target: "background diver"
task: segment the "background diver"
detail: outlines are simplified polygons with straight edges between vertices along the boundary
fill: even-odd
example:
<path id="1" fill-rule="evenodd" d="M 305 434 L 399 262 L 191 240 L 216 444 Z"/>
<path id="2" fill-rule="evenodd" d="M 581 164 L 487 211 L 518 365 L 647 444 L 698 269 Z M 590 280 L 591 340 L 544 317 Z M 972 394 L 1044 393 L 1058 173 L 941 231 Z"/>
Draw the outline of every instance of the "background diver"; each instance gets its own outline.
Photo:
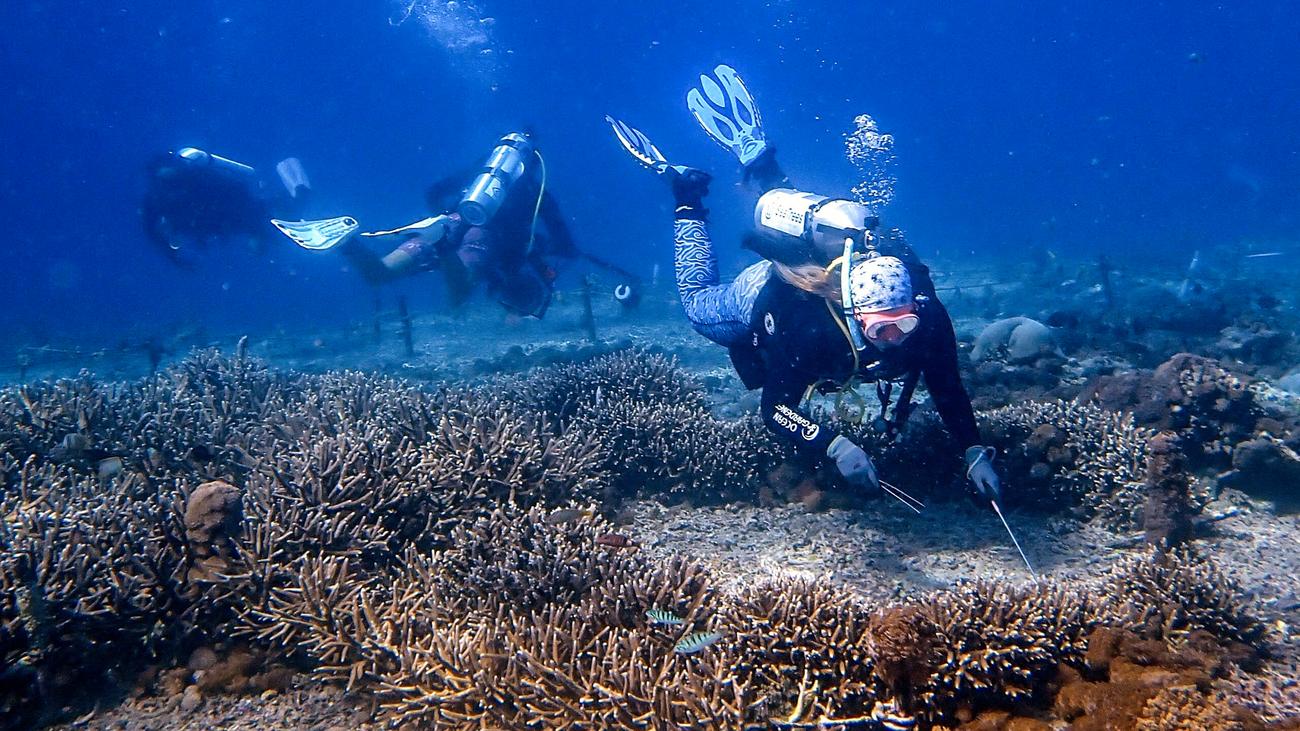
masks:
<path id="1" fill-rule="evenodd" d="M 288 158 L 277 164 L 276 171 L 284 188 L 267 181 L 250 165 L 192 147 L 155 156 L 147 165 L 147 189 L 140 206 L 141 221 L 146 235 L 173 263 L 189 266 L 194 263 L 190 253 L 195 249 L 219 242 L 226 243 L 243 242 L 260 253 L 275 236 L 275 229 L 267 223 L 274 216 L 298 216 L 310 193 L 310 182 L 297 158 Z"/>
<path id="2" fill-rule="evenodd" d="M 584 259 L 614 273 L 621 281 L 616 293 L 625 302 L 636 296 L 634 276 L 622 269 L 578 249 L 553 194 L 546 189 L 545 160 L 529 132 L 511 132 L 500 139 L 478 173 L 458 173 L 439 180 L 425 193 L 432 216 L 392 231 L 364 232 L 355 237 L 359 224 L 351 217 L 305 222 L 276 221 L 272 222 L 303 248 L 320 250 L 337 247 L 370 284 L 379 284 L 415 273 L 437 270 L 442 271 L 452 307 L 463 305 L 479 282 L 510 314 L 541 318 L 551 302 L 557 273 L 549 262 L 555 258 Z M 382 257 L 364 245 L 360 237 L 399 237 L 402 243 Z"/>
<path id="3" fill-rule="evenodd" d="M 965 453 L 966 474 L 977 495 L 998 504 L 1001 483 L 992 465 L 994 450 L 980 446 L 973 408 L 959 376 L 956 340 L 950 317 L 936 294 L 928 271 L 896 230 L 881 234 L 876 217 L 861 203 L 794 191 L 765 139 L 756 105 L 734 70 L 724 64 L 687 96 L 691 111 L 708 134 L 737 156 L 744 167 L 744 177 L 764 190 L 755 210 L 756 231 L 745 244 L 765 258 L 722 285 L 702 203 L 712 176 L 698 169 L 670 165 L 650 140 L 637 129 L 607 117 L 622 145 L 640 162 L 670 181 L 675 201 L 675 265 L 679 294 L 687 317 L 696 331 L 727 348 L 734 366 L 747 388 L 762 388 L 761 416 L 769 428 L 794 444 L 802 455 L 829 459 L 850 484 L 881 488 L 872 460 L 861 447 L 813 418 L 800 404 L 815 390 L 826 392 L 849 389 L 862 382 L 876 383 L 882 411 L 876 425 L 895 434 L 908 416 L 913 388 L 922 379 L 946 428 Z M 891 418 L 885 417 L 895 383 L 902 388 Z"/>

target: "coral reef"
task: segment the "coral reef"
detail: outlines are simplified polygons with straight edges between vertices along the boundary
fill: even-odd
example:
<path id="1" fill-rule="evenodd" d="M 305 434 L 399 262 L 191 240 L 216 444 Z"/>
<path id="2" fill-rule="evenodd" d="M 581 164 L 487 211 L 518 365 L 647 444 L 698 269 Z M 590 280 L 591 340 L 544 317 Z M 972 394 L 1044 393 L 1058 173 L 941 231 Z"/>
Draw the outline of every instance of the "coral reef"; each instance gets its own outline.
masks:
<path id="1" fill-rule="evenodd" d="M 1130 413 L 1138 425 L 1156 429 L 1176 431 L 1184 441 L 1184 447 L 1193 466 L 1209 465 L 1222 469 L 1228 467 L 1234 445 L 1251 434 L 1259 413 L 1249 381 L 1230 372 L 1216 361 L 1186 353 L 1179 353 L 1151 372 L 1137 372 L 1097 377 L 1078 398 L 1081 403 L 1095 403 L 1105 409 Z"/>
<path id="2" fill-rule="evenodd" d="M 605 467 L 614 475 L 617 495 L 665 492 L 680 500 L 703 501 L 754 500 L 763 476 L 791 457 L 794 451 L 773 439 L 756 415 L 734 420 L 718 419 L 708 408 L 702 387 L 667 357 L 642 350 L 629 349 L 590 361 L 551 368 L 523 376 L 505 377 L 488 382 L 477 390 L 483 397 L 499 399 L 512 408 L 545 415 L 556 422 L 562 430 L 582 433 L 604 446 L 609 457 Z"/>
<path id="3" fill-rule="evenodd" d="M 752 496 L 782 456 L 756 423 L 712 421 L 698 389 L 667 358 L 624 352 L 531 375 L 502 377 L 472 389 L 420 391 L 395 380 L 351 374 L 275 374 L 252 360 L 201 354 L 138 384 L 108 387 L 85 378 L 0 392 L 0 546 L 0 710 L 12 725 L 44 723 L 43 709 L 62 709 L 75 685 L 113 673 L 132 678 L 140 666 L 178 665 L 155 681 L 193 707 L 208 693 L 269 689 L 296 665 L 375 697 L 385 723 L 452 728 L 809 728 L 875 722 L 945 724 L 970 720 L 985 711 L 1049 707 L 1061 666 L 1086 670 L 1087 635 L 1104 625 L 1164 646 L 1222 648 L 1245 670 L 1261 632 L 1232 587 L 1209 563 L 1179 549 L 1119 568 L 1111 590 L 1094 597 L 1049 581 L 1026 588 L 975 583 L 879 608 L 824 580 L 791 579 L 724 593 L 705 567 L 685 559 L 652 560 L 639 551 L 634 530 L 617 528 L 594 510 L 642 480 L 649 488 Z M 989 415 L 1006 439 L 1033 434 L 1034 457 L 1058 465 L 1058 498 L 1118 521 L 1134 519 L 1147 441 L 1131 421 L 1089 406 L 1028 404 Z M 719 637 L 687 653 L 680 639 L 703 631 Z M 677 616 L 681 624 L 653 623 L 648 610 Z"/>
<path id="4" fill-rule="evenodd" d="M 982 432 L 987 444 L 1000 448 L 1008 483 L 1018 486 L 1008 493 L 1008 501 L 1030 502 L 1045 507 L 1071 507 L 1083 518 L 1097 517 L 1114 529 L 1127 530 L 1141 524 L 1141 512 L 1145 499 L 1144 476 L 1150 432 L 1136 425 L 1131 416 L 1105 412 L 1096 406 L 1059 402 L 1030 402 L 1006 407 L 984 414 Z"/>
<path id="5" fill-rule="evenodd" d="M 1115 570 L 1111 590 L 1126 603 L 1121 607 L 1121 623 L 1146 637 L 1173 643 L 1184 643 L 1195 633 L 1205 633 L 1226 642 L 1256 647 L 1264 633 L 1264 625 L 1241 609 L 1241 589 L 1225 576 L 1207 559 L 1186 548 L 1170 550 L 1156 550 L 1152 556 L 1133 558 Z"/>

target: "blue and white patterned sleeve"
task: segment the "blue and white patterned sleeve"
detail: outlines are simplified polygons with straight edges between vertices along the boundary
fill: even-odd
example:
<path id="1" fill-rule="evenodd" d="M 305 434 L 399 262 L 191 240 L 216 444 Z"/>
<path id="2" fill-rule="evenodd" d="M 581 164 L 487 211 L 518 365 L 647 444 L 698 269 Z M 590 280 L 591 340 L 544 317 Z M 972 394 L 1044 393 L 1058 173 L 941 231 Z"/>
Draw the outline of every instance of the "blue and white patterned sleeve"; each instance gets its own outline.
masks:
<path id="1" fill-rule="evenodd" d="M 686 316 L 696 331 L 713 341 L 729 347 L 748 336 L 754 303 L 759 292 L 767 281 L 771 270 L 770 262 L 759 262 L 745 269 L 733 283 L 721 284 L 718 263 L 706 225 L 703 221 L 679 217 L 675 222 L 675 271 L 679 294 Z"/>

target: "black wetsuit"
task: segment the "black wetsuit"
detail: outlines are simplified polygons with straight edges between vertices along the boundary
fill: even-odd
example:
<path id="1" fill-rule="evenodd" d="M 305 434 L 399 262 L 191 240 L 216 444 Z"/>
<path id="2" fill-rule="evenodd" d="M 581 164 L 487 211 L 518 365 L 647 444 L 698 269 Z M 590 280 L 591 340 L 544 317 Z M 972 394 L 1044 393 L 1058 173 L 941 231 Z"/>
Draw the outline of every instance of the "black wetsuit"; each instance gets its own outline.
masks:
<path id="1" fill-rule="evenodd" d="M 773 275 L 760 292 L 754 306 L 751 340 L 730 347 L 733 363 L 748 388 L 762 388 L 761 416 L 770 429 L 790 439 L 803 453 L 820 458 L 836 433 L 824 424 L 817 424 L 800 406 L 809 388 L 821 384 L 833 391 L 856 375 L 861 382 L 903 379 L 916 372 L 925 385 L 947 429 L 962 449 L 978 443 L 978 433 L 971 403 L 959 376 L 955 335 L 948 312 L 935 296 L 924 266 L 917 263 L 911 269 L 915 292 L 927 296 L 919 309 L 920 325 L 901 346 L 880 351 L 870 344 L 857 354 L 859 366 L 855 372 L 852 344 L 823 297 L 805 292 Z"/>
<path id="2" fill-rule="evenodd" d="M 513 184 L 501 206 L 483 228 L 490 234 L 490 244 L 482 274 L 490 291 L 507 310 L 522 315 L 542 316 L 550 301 L 555 273 L 543 258 L 552 256 L 571 258 L 579 255 L 566 221 L 553 195 L 541 189 L 541 178 L 538 165 L 530 164 L 522 177 Z M 466 185 L 474 179 L 473 171 L 465 172 L 447 177 L 431 186 L 426 196 L 431 211 L 438 214 L 456 210 Z M 454 266 L 445 250 L 440 258 Z M 447 242 L 444 246 L 457 247 L 460 242 Z M 534 225 L 534 210 L 537 214 Z"/>
<path id="3" fill-rule="evenodd" d="M 679 289 L 687 315 L 697 331 L 728 348 L 734 366 L 748 389 L 762 388 L 761 415 L 767 427 L 793 442 L 801 453 L 820 458 L 837 434 L 824 424 L 817 423 L 799 406 L 812 386 L 827 392 L 840 389 L 855 377 L 861 382 L 903 381 L 907 392 L 907 382 L 923 381 L 948 431 L 963 450 L 978 443 L 978 432 L 971 403 L 959 376 L 955 335 L 949 314 L 936 295 L 930 273 L 896 230 L 887 232 L 875 243 L 880 254 L 898 257 L 907 266 L 917 299 L 919 327 L 898 347 L 880 350 L 869 344 L 857 353 L 856 370 L 853 347 L 838 308 L 819 295 L 808 293 L 784 281 L 768 264 L 752 265 L 733 284 L 720 284 L 702 208 L 679 205 L 675 227 L 676 270 Z M 746 179 L 756 181 L 764 190 L 791 185 L 770 152 L 746 170 Z M 769 270 L 763 282 L 763 266 Z"/>
<path id="4" fill-rule="evenodd" d="M 251 176 L 247 179 L 207 167 L 195 165 L 171 155 L 158 157 L 149 167 L 149 187 L 139 209 L 146 236 L 174 259 L 179 260 L 186 244 L 205 244 L 210 241 L 244 238 L 260 249 L 279 235 L 269 221 L 274 217 L 287 215 L 287 206 L 264 195 L 257 179 Z"/>

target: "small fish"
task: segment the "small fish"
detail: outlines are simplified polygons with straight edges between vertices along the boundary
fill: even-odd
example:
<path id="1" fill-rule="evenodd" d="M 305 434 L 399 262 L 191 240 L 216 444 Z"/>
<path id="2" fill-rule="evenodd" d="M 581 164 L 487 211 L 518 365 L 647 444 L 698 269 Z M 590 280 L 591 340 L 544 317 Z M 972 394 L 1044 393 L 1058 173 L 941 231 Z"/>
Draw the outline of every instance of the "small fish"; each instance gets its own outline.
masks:
<path id="1" fill-rule="evenodd" d="M 674 651 L 681 654 L 690 654 L 698 652 L 707 648 L 717 642 L 723 636 L 719 633 L 715 632 L 699 632 L 687 636 L 681 639 L 674 647 Z"/>
<path id="2" fill-rule="evenodd" d="M 555 511 L 548 515 L 544 519 L 544 523 L 553 526 L 574 522 L 586 517 L 592 517 L 593 511 L 585 509 L 569 508 Z"/>
<path id="3" fill-rule="evenodd" d="M 656 609 L 652 609 L 645 612 L 647 618 L 651 624 L 664 625 L 680 625 L 684 624 L 684 620 L 672 613 L 664 610 Z"/>
<path id="4" fill-rule="evenodd" d="M 148 462 L 155 469 L 162 469 L 166 464 L 166 458 L 160 450 L 151 447 L 146 450 Z"/>
<path id="5" fill-rule="evenodd" d="M 637 543 L 632 539 L 626 535 L 615 533 L 609 533 L 598 536 L 594 541 L 599 545 L 615 548 L 633 548 L 637 547 Z"/>

